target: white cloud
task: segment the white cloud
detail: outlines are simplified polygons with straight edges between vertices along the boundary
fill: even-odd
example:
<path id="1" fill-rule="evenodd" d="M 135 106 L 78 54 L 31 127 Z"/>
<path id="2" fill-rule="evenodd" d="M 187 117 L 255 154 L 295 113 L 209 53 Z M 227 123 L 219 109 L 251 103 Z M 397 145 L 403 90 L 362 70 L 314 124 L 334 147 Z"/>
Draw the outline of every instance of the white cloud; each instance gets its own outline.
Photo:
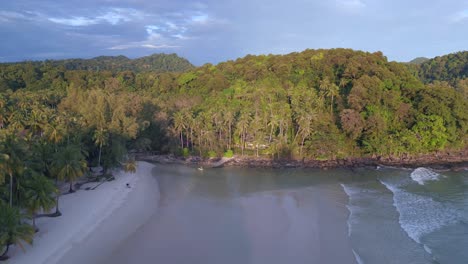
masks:
<path id="1" fill-rule="evenodd" d="M 208 15 L 204 14 L 200 15 L 192 16 L 191 19 L 192 22 L 200 23 L 204 23 L 208 21 L 209 19 Z"/>
<path id="2" fill-rule="evenodd" d="M 135 20 L 140 19 L 146 16 L 144 13 L 134 9 L 128 8 L 111 8 L 94 17 L 74 16 L 67 18 L 59 18 L 49 17 L 48 20 L 55 23 L 70 26 L 86 26 L 104 23 L 107 23 L 112 25 L 116 25 L 121 23 Z"/>
<path id="3" fill-rule="evenodd" d="M 179 48 L 180 46 L 175 45 L 171 45 L 163 44 L 157 45 L 141 42 L 135 42 L 131 43 L 122 45 L 119 45 L 108 48 L 110 50 L 123 50 L 135 48 L 139 48 L 158 49 L 166 49 Z"/>
<path id="4" fill-rule="evenodd" d="M 186 39 L 190 39 L 190 38 L 181 34 L 174 34 L 170 36 L 177 39 L 185 40 Z"/>
<path id="5" fill-rule="evenodd" d="M 165 45 L 167 44 L 158 45 L 146 44 L 142 44 L 144 45 L 140 45 L 143 47 L 152 49 L 156 49 L 173 48 L 178 48 L 181 46 L 171 45 Z"/>
<path id="6" fill-rule="evenodd" d="M 49 18 L 48 20 L 55 23 L 70 26 L 87 26 L 97 24 L 99 23 L 99 20 L 90 18 L 82 17 L 73 17 L 71 18 Z"/>
<path id="7" fill-rule="evenodd" d="M 22 14 L 17 12 L 7 11 L 0 11 L 0 21 L 8 22 L 9 21 L 19 19 L 24 19 L 28 18 L 26 16 Z"/>
<path id="8" fill-rule="evenodd" d="M 468 19 L 468 9 L 461 11 L 456 13 L 450 18 L 451 22 L 456 23 L 463 21 L 467 19 Z"/>
<path id="9" fill-rule="evenodd" d="M 366 5 L 363 1 L 359 0 L 336 0 L 336 4 L 338 7 L 343 9 L 352 11 L 353 10 L 361 9 L 366 7 Z"/>

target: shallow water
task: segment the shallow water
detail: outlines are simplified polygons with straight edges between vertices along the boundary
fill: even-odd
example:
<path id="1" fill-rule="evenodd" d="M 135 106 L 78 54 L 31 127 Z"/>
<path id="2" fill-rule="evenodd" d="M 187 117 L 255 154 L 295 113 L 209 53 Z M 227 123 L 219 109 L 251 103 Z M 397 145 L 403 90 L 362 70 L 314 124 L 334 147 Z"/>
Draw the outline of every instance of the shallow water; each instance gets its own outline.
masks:
<path id="1" fill-rule="evenodd" d="M 349 218 L 351 243 L 354 251 L 359 255 L 364 263 L 468 263 L 468 193 L 468 172 L 444 172 L 438 173 L 426 168 L 418 168 L 414 170 L 390 169 L 381 168 L 380 170 L 372 171 L 362 169 L 356 172 L 359 176 L 345 181 L 342 186 L 349 196 L 349 209 L 351 213 Z"/>
<path id="2" fill-rule="evenodd" d="M 391 169 L 338 169 L 325 171 L 308 169 L 258 169 L 236 168 L 210 169 L 200 171 L 195 168 L 157 165 L 153 172 L 159 184 L 160 198 L 158 208 L 151 219 L 117 248 L 106 263 L 433 263 L 468 263 L 468 177 L 467 172 L 448 172 L 440 174 L 424 168 L 413 170 Z"/>

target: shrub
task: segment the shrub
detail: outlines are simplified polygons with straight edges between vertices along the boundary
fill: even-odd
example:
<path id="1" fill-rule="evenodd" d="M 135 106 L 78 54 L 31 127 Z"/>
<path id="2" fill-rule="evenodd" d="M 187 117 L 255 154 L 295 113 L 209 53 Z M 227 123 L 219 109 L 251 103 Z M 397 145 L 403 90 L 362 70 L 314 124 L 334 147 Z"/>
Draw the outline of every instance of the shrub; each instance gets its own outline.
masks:
<path id="1" fill-rule="evenodd" d="M 190 154 L 189 149 L 187 148 L 183 148 L 182 152 L 182 156 L 185 158 L 187 158 Z"/>
<path id="2" fill-rule="evenodd" d="M 223 156 L 227 158 L 232 158 L 234 154 L 232 150 L 230 149 L 226 151 Z"/>
<path id="3" fill-rule="evenodd" d="M 211 150 L 207 153 L 207 154 L 209 158 L 213 158 L 217 157 L 217 155 L 215 151 Z"/>

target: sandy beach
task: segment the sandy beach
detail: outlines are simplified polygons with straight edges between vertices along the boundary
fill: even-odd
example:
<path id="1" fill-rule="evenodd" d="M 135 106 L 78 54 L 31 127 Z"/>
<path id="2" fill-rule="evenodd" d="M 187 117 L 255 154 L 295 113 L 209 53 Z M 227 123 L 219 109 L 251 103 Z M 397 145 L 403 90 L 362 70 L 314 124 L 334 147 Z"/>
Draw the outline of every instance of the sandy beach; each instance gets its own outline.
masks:
<path id="1" fill-rule="evenodd" d="M 151 175 L 151 170 L 154 166 L 145 162 L 139 162 L 136 174 L 120 172 L 114 173 L 116 180 L 102 184 L 98 189 L 88 191 L 81 190 L 74 193 L 61 196 L 60 201 L 60 209 L 63 215 L 57 218 L 51 218 L 45 217 L 37 219 L 36 223 L 40 231 L 35 237 L 33 246 L 27 246 L 24 252 L 19 248 L 13 248 L 10 255 L 11 259 L 5 263 L 18 264 L 43 264 L 65 263 L 69 264 L 80 263 L 96 263 L 109 254 L 111 250 L 148 220 L 151 215 L 155 212 L 159 195 L 156 181 Z M 131 188 L 126 188 L 126 183 L 130 184 Z M 96 186 L 95 182 L 89 186 Z M 155 201 L 150 204 L 146 201 Z"/>

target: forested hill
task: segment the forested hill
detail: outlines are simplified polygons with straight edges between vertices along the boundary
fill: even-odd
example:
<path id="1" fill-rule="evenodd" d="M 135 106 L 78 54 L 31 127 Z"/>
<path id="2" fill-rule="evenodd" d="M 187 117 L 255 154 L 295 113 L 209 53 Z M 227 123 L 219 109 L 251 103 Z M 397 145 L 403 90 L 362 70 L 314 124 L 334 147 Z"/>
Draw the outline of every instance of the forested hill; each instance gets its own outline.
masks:
<path id="1" fill-rule="evenodd" d="M 10 63 L 6 63 L 2 65 L 21 64 L 19 65 L 30 64 L 37 66 L 62 67 L 66 70 L 78 70 L 101 71 L 105 71 L 118 72 L 122 71 L 145 72 L 151 71 L 156 72 L 181 72 L 195 68 L 187 59 L 177 56 L 177 54 L 166 54 L 160 53 L 134 59 L 130 59 L 124 56 L 101 56 L 90 59 L 76 59 L 54 60 L 28 62 Z"/>
<path id="2" fill-rule="evenodd" d="M 468 136 L 468 102 L 466 93 L 451 81 L 424 83 L 405 63 L 389 62 L 381 52 L 371 53 L 347 49 L 311 50 L 285 55 L 248 56 L 216 65 L 207 64 L 182 73 L 140 72 L 127 71 L 121 72 L 68 70 L 58 67 L 42 67 L 39 72 L 27 64 L 0 74 L 1 105 L 0 134 L 29 135 L 28 140 L 47 141 L 57 133 L 62 133 L 58 144 L 64 144 L 69 134 L 90 154 L 87 158 L 89 165 L 98 163 L 98 146 L 102 148 L 103 158 L 107 165 L 115 164 L 117 157 L 127 150 L 151 150 L 186 155 L 221 156 L 227 153 L 275 158 L 314 159 L 322 160 L 351 157 L 382 156 L 400 157 L 449 150 L 466 149 Z M 447 72 L 453 73 L 466 68 L 466 60 L 464 65 L 447 63 Z M 457 83 L 466 80 L 457 74 Z"/>
<path id="3" fill-rule="evenodd" d="M 462 51 L 464 52 L 459 52 L 437 57 L 423 62 L 419 66 L 419 75 L 422 80 L 427 83 L 437 81 L 445 81 L 449 82 L 455 86 L 460 81 L 468 78 L 468 51 Z"/>
<path id="4" fill-rule="evenodd" d="M 419 57 L 417 58 L 416 58 L 408 62 L 408 64 L 412 64 L 419 65 L 429 60 L 428 58 L 423 57 Z"/>

